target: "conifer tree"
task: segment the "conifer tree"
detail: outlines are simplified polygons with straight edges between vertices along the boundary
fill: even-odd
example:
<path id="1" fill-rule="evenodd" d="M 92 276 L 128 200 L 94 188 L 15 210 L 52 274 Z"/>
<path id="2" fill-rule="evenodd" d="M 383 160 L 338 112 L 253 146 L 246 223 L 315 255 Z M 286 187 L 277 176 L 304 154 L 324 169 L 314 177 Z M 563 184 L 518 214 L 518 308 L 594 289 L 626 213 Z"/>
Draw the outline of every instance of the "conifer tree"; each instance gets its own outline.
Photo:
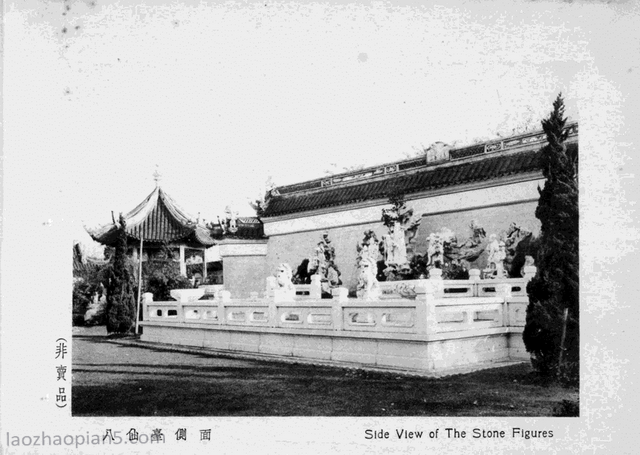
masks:
<path id="1" fill-rule="evenodd" d="M 543 189 L 538 188 L 540 196 L 536 216 L 541 222 L 541 231 L 536 262 L 538 272 L 528 285 L 529 302 L 523 338 L 527 351 L 531 353 L 533 366 L 542 376 L 576 384 L 579 378 L 579 254 L 578 169 L 577 147 L 568 149 L 565 143 L 568 134 L 565 129 L 564 106 L 563 100 L 560 94 L 553 104 L 554 110 L 542 124 L 548 143 L 541 151 L 541 165 L 546 182 Z"/>
<path id="2" fill-rule="evenodd" d="M 127 247 L 126 224 L 124 218 L 121 213 L 119 220 L 118 235 L 112 263 L 109 270 L 108 277 L 106 312 L 106 324 L 108 333 L 119 334 L 124 334 L 129 333 L 133 330 L 135 323 L 135 319 L 136 303 L 134 289 L 135 287 L 133 274 L 126 255 Z"/>

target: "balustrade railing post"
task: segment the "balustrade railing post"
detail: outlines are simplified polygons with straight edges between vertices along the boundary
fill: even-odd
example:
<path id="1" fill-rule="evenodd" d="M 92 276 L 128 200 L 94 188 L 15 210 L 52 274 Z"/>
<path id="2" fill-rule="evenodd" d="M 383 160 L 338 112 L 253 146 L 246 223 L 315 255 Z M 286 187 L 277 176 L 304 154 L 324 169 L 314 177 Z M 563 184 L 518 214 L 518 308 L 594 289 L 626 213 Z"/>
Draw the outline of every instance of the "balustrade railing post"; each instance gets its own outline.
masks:
<path id="1" fill-rule="evenodd" d="M 496 295 L 503 299 L 502 310 L 502 324 L 507 327 L 510 326 L 509 305 L 509 300 L 512 296 L 511 292 L 512 288 L 511 284 L 507 282 L 503 282 L 496 285 Z"/>
<path id="2" fill-rule="evenodd" d="M 346 302 L 338 301 L 336 302 L 332 302 L 332 322 L 334 331 L 343 331 L 343 320 L 344 306 Z"/>
<path id="3" fill-rule="evenodd" d="M 322 294 L 321 285 L 321 279 L 320 275 L 311 275 L 311 281 L 310 298 L 317 299 L 321 299 L 321 292 Z"/>
<path id="4" fill-rule="evenodd" d="M 218 324 L 222 325 L 227 323 L 226 307 L 225 303 L 229 302 L 231 298 L 230 296 L 230 292 L 224 290 L 219 292 L 218 305 L 217 309 L 218 319 Z"/>
<path id="5" fill-rule="evenodd" d="M 528 283 L 535 276 L 537 272 L 537 267 L 535 266 L 524 266 L 523 271 L 523 277 L 525 281 L 525 290 Z"/>
<path id="6" fill-rule="evenodd" d="M 277 287 L 277 281 L 275 277 L 271 276 L 266 278 L 265 297 L 266 298 L 270 298 L 274 296 L 274 291 Z"/>
<path id="7" fill-rule="evenodd" d="M 142 299 L 143 306 L 142 311 L 142 321 L 147 321 L 150 319 L 150 315 L 148 305 L 149 303 L 153 303 L 153 294 L 149 292 L 147 292 L 143 294 Z"/>
<path id="8" fill-rule="evenodd" d="M 282 300 L 277 292 L 272 297 L 268 299 L 268 322 L 270 327 L 278 327 L 279 324 L 277 319 L 278 317 L 278 313 L 277 302 Z"/>
<path id="9" fill-rule="evenodd" d="M 343 287 L 340 287 L 332 289 L 332 292 L 333 300 L 337 300 L 339 302 L 346 302 L 348 299 L 348 289 Z"/>
<path id="10" fill-rule="evenodd" d="M 427 301 L 426 297 L 427 293 L 427 288 L 431 286 L 426 279 L 421 279 L 416 286 L 416 305 L 415 309 L 416 313 L 416 330 L 417 334 L 427 334 Z"/>
<path id="11" fill-rule="evenodd" d="M 419 292 L 416 300 L 417 332 L 423 334 L 432 334 L 437 333 L 436 304 L 437 299 L 435 293 L 438 285 L 432 280 L 421 280 L 416 288 Z"/>
<path id="12" fill-rule="evenodd" d="M 180 322 L 184 323 L 185 321 L 185 315 L 184 304 L 187 302 L 179 301 L 177 303 L 176 301 L 177 311 L 177 318 L 178 322 Z"/>
<path id="13" fill-rule="evenodd" d="M 471 294 L 475 297 L 479 297 L 480 272 L 481 273 L 479 269 L 470 269 L 469 272 L 469 280 L 474 282 L 472 286 L 473 286 L 473 293 Z"/>
<path id="14" fill-rule="evenodd" d="M 433 294 L 435 298 L 444 298 L 444 283 L 442 277 L 442 269 L 434 268 L 429 271 L 429 277 L 428 281 L 432 283 L 433 287 Z"/>

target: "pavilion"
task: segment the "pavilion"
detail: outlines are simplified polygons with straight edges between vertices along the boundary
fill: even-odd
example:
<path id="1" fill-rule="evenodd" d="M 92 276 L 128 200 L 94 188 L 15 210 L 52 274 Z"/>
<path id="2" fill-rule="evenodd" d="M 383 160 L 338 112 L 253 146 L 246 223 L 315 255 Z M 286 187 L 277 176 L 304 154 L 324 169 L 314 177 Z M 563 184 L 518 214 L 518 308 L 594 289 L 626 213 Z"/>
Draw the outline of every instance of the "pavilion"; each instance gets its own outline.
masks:
<path id="1" fill-rule="evenodd" d="M 211 236 L 208 228 L 185 213 L 161 187 L 158 182 L 158 175 L 156 175 L 156 188 L 136 207 L 124 215 L 126 226 L 128 252 L 136 262 L 141 255 L 143 261 L 164 254 L 167 247 L 172 252 L 179 253 L 173 255 L 180 267 L 180 273 L 185 276 L 202 272 L 202 281 L 206 281 L 207 269 L 220 271 L 220 259 L 215 240 Z M 94 229 L 86 229 L 90 236 L 96 241 L 107 246 L 116 245 L 118 225 L 112 214 L 113 222 Z"/>

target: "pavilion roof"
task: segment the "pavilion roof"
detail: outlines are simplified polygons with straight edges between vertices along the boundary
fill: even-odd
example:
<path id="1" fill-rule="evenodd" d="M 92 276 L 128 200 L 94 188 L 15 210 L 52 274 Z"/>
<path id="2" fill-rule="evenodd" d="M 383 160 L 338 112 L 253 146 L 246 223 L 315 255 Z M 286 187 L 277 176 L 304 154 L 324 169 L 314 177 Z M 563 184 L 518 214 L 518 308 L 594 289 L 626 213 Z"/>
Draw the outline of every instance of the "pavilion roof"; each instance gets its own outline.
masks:
<path id="1" fill-rule="evenodd" d="M 101 266 L 106 265 L 109 261 L 106 259 L 102 259 L 89 256 L 84 253 L 80 244 L 76 243 L 73 248 L 73 270 L 74 274 L 78 274 L 92 270 L 96 269 Z"/>
<path id="2" fill-rule="evenodd" d="M 196 246 L 211 246 L 216 243 L 205 226 L 201 225 L 180 208 L 164 190 L 158 185 L 141 203 L 132 210 L 124 215 L 128 239 L 138 240 L 142 239 L 146 242 L 155 243 L 172 243 L 181 242 Z M 117 225 L 113 222 L 95 229 L 86 229 L 91 237 L 96 241 L 106 245 L 114 245 L 117 237 Z"/>

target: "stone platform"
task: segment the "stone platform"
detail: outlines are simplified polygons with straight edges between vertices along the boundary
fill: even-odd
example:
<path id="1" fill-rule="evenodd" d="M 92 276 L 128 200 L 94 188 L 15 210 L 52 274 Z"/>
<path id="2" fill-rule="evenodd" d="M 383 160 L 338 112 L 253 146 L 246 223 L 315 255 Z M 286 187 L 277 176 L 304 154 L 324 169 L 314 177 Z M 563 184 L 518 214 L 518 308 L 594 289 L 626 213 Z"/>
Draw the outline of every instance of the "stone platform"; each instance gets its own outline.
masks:
<path id="1" fill-rule="evenodd" d="M 275 297 L 233 300 L 225 296 L 216 299 L 187 302 L 145 302 L 142 341 L 205 349 L 225 353 L 252 354 L 284 359 L 295 359 L 317 363 L 403 371 L 435 376 L 461 371 L 470 371 L 505 362 L 529 360 L 521 339 L 527 303 L 524 280 L 476 280 L 451 282 L 426 280 L 388 284 L 380 299 L 375 301 L 342 298 L 332 299 L 303 298 L 281 303 Z M 411 288 L 410 298 L 401 298 L 393 289 L 400 289 L 407 296 L 407 286 Z"/>

